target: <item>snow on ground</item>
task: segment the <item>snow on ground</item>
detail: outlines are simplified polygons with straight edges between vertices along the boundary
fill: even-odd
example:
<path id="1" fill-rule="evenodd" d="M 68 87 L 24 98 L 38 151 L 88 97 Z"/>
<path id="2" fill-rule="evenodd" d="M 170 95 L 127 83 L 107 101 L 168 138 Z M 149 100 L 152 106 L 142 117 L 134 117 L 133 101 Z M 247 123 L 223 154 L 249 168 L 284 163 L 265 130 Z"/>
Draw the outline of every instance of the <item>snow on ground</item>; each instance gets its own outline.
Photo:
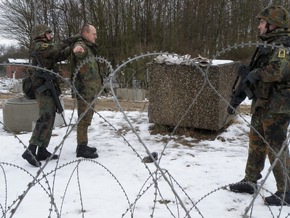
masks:
<path id="1" fill-rule="evenodd" d="M 89 132 L 89 145 L 97 147 L 100 157 L 95 160 L 76 158 L 76 129 L 71 129 L 77 121 L 75 111 L 65 110 L 66 121 L 70 121 L 71 126 L 54 129 L 52 138 L 48 149 L 53 152 L 55 148 L 60 156 L 59 161 L 42 162 L 42 169 L 34 168 L 21 158 L 32 132 L 25 132 L 16 135 L 7 132 L 2 128 L 3 120 L 2 110 L 0 110 L 0 139 L 1 143 L 0 162 L 0 205 L 2 217 L 28 218 L 35 217 L 55 217 L 72 218 L 83 217 L 112 218 L 129 217 L 140 218 L 149 217 L 160 218 L 183 217 L 198 217 L 211 218 L 216 217 L 229 218 L 242 217 L 249 206 L 248 218 L 290 217 L 290 207 L 268 207 L 263 204 L 263 197 L 269 195 L 268 191 L 275 192 L 275 183 L 272 175 L 267 179 L 264 188 L 252 204 L 253 195 L 232 193 L 228 189 L 229 184 L 241 180 L 244 175 L 244 170 L 247 157 L 247 149 L 250 115 L 236 116 L 235 122 L 212 140 L 200 140 L 186 136 L 175 136 L 156 134 L 150 134 L 150 128 L 153 124 L 148 122 L 148 116 L 146 112 L 125 112 L 126 118 L 121 112 L 101 111 L 95 114 Z M 142 163 L 142 157 L 147 156 L 146 149 L 152 152 L 158 152 L 159 158 L 156 163 Z M 262 174 L 265 178 L 269 166 L 268 161 Z M 244 105 L 251 102 L 245 100 Z"/>

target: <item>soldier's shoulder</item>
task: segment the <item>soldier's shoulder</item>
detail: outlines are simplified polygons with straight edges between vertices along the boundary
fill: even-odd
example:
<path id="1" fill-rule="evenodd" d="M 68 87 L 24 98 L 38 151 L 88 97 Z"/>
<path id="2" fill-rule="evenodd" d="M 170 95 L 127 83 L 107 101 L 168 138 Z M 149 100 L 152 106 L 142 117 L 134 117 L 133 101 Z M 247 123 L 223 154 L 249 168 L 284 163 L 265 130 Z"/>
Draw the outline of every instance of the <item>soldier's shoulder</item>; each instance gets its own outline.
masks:
<path id="1" fill-rule="evenodd" d="M 38 50 L 47 50 L 52 48 L 53 47 L 52 43 L 39 41 L 40 42 L 36 42 L 35 45 L 35 49 Z"/>
<path id="2" fill-rule="evenodd" d="M 279 48 L 277 53 L 277 57 L 280 59 L 284 59 L 289 58 L 289 53 L 287 52 L 287 48 Z"/>
<path id="3" fill-rule="evenodd" d="M 43 43 L 39 46 L 43 49 L 46 49 L 52 46 L 50 43 Z"/>

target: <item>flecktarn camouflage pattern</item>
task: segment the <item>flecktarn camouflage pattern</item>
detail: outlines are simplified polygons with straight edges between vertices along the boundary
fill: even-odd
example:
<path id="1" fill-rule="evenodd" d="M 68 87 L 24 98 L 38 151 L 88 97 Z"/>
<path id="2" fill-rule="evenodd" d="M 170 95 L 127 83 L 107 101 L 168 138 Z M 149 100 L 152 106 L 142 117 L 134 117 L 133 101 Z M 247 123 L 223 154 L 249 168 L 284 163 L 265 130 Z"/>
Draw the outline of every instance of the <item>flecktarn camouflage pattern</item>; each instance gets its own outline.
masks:
<path id="1" fill-rule="evenodd" d="M 44 33 L 51 32 L 53 31 L 47 26 L 43 24 L 39 24 L 39 25 L 34 26 L 31 32 L 31 36 L 33 40 L 38 39 L 36 38 L 42 37 L 46 34 Z"/>
<path id="2" fill-rule="evenodd" d="M 269 6 L 262 10 L 257 16 L 258 19 L 264 19 L 270 24 L 276 25 L 276 26 L 284 28 L 288 28 L 289 26 L 289 15 L 286 9 L 281 6 L 275 6 L 271 5 L 273 6 Z"/>

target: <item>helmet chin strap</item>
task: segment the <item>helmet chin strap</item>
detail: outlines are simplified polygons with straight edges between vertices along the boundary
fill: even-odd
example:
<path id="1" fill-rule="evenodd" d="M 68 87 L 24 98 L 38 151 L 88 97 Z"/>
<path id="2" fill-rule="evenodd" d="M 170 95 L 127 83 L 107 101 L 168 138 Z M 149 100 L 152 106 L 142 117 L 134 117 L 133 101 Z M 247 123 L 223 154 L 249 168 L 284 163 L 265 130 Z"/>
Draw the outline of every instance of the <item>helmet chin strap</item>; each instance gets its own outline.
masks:
<path id="1" fill-rule="evenodd" d="M 267 29 L 266 34 L 270 33 L 276 29 L 277 28 L 275 28 L 271 30 L 270 31 L 270 26 L 271 24 L 267 22 L 265 28 Z"/>
<path id="2" fill-rule="evenodd" d="M 267 29 L 266 34 L 267 34 L 273 31 L 274 30 L 270 30 L 270 24 L 271 23 L 267 22 L 265 28 Z"/>

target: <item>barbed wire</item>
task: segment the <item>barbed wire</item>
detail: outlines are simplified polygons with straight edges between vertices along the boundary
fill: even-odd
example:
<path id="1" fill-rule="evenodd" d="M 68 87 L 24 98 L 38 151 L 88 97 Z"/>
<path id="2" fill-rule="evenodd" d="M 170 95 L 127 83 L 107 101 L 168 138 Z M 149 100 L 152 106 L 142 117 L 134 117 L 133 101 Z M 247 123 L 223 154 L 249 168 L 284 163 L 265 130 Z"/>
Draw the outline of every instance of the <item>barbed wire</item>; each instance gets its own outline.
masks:
<path id="1" fill-rule="evenodd" d="M 176 212 L 165 203 L 164 205 L 172 217 L 186 217 L 191 218 L 193 208 L 197 211 L 200 217 L 205 217 L 199 209 L 198 204 L 216 192 L 225 190 L 230 185 L 224 185 L 210 191 L 195 202 L 191 199 L 185 188 L 178 182 L 178 178 L 174 178 L 168 169 L 162 167 L 162 158 L 170 142 L 188 113 L 195 104 L 197 99 L 206 87 L 210 87 L 226 105 L 229 105 L 228 100 L 223 96 L 219 92 L 210 81 L 209 76 L 210 64 L 206 67 L 202 67 L 196 62 L 191 62 L 191 67 L 197 69 L 203 79 L 202 87 L 199 91 L 192 99 L 191 103 L 169 135 L 169 138 L 164 145 L 160 157 L 158 161 L 154 159 L 150 150 L 123 109 L 113 89 L 113 81 L 125 66 L 146 57 L 155 57 L 159 55 L 171 56 L 179 58 L 185 58 L 182 56 L 168 53 L 169 52 L 149 52 L 128 59 L 124 61 L 114 69 L 109 61 L 101 57 L 95 57 L 84 61 L 76 68 L 71 81 L 66 80 L 64 77 L 52 71 L 36 66 L 29 66 L 29 67 L 48 72 L 53 74 L 66 83 L 70 89 L 74 91 L 74 99 L 79 98 L 87 104 L 88 108 L 73 124 L 74 118 L 75 106 L 69 118 L 69 124 L 66 128 L 66 132 L 52 154 L 59 154 L 61 159 L 61 153 L 65 142 L 88 110 L 91 109 L 105 122 L 116 135 L 121 137 L 128 146 L 137 156 L 140 161 L 143 159 L 139 153 L 126 137 L 126 134 L 122 134 L 109 120 L 92 107 L 98 100 L 105 88 L 103 86 L 92 102 L 86 102 L 84 98 L 79 94 L 75 86 L 76 77 L 79 71 L 84 65 L 93 60 L 106 65 L 109 71 L 109 76 L 110 88 L 115 102 L 125 121 L 145 150 L 146 153 L 152 158 L 155 169 L 150 169 L 145 163 L 143 164 L 149 175 L 147 179 L 141 185 L 140 190 L 133 201 L 130 198 L 118 177 L 105 166 L 94 160 L 79 159 L 60 165 L 58 159 L 52 171 L 48 172 L 43 171 L 48 167 L 49 159 L 42 165 L 34 175 L 22 167 L 12 163 L 0 162 L 4 183 L 4 204 L 0 203 L 3 218 L 8 217 L 8 214 L 13 217 L 26 196 L 36 185 L 41 187 L 43 191 L 50 200 L 48 208 L 50 218 L 54 212 L 57 217 L 61 217 L 67 194 L 74 175 L 77 177 L 77 185 L 81 209 L 81 216 L 85 217 L 85 211 L 83 201 L 84 197 L 82 193 L 83 188 L 79 168 L 85 162 L 90 162 L 92 165 L 105 170 L 107 176 L 116 182 L 124 195 L 128 205 L 121 217 L 125 217 L 129 211 L 130 217 L 134 217 L 137 204 L 150 189 L 154 189 L 154 199 L 150 217 L 155 217 L 155 212 L 158 195 L 164 203 L 166 200 L 160 187 L 164 181 L 171 191 L 176 201 Z M 21 195 L 8 204 L 8 196 L 9 180 L 7 180 L 6 171 L 6 167 L 11 167 L 15 170 L 28 174 L 31 179 L 26 188 Z M 254 202 L 263 189 L 272 194 L 274 194 L 263 187 L 278 160 L 284 167 L 285 172 L 288 172 L 285 163 L 280 160 L 282 150 L 289 145 L 289 136 L 283 145 L 274 162 L 268 170 L 266 177 L 262 180 L 261 184 L 258 188 L 256 193 L 252 196 L 252 200 L 245 210 L 243 217 L 251 217 L 254 210 Z M 55 202 L 55 181 L 62 169 L 74 165 L 71 170 L 70 175 L 65 188 L 60 205 Z M 223 49 L 215 54 L 211 60 L 218 59 L 221 55 L 234 49 L 249 47 L 257 47 L 261 46 L 273 49 L 285 49 L 289 55 L 290 49 L 280 45 L 260 43 L 260 42 L 243 42 Z M 12 130 L 11 132 L 18 141 L 26 150 L 27 146 Z M 236 111 L 239 117 L 250 126 L 251 125 L 244 116 L 244 115 Z M 267 206 L 272 217 L 276 216 L 268 205 Z M 19 65 L 27 67 L 27 65 L 19 64 L 0 64 L 1 65 Z M 9 130 L 9 127 L 5 126 L 4 122 L 0 121 L 2 126 Z M 263 139 L 269 148 L 272 149 L 266 139 Z M 184 212 L 184 214 L 180 213 L 179 204 Z M 48 181 L 52 175 L 52 184 Z M 277 217 L 282 217 L 280 212 Z M 285 180 L 290 180 L 288 176 Z M 185 196 L 180 196 L 182 192 Z M 44 181 L 45 185 L 40 182 Z M 280 209 L 282 212 L 283 205 Z M 286 217 L 290 216 L 289 212 Z M 152 180 L 150 184 L 147 183 Z M 188 200 L 190 204 L 186 203 Z"/>

